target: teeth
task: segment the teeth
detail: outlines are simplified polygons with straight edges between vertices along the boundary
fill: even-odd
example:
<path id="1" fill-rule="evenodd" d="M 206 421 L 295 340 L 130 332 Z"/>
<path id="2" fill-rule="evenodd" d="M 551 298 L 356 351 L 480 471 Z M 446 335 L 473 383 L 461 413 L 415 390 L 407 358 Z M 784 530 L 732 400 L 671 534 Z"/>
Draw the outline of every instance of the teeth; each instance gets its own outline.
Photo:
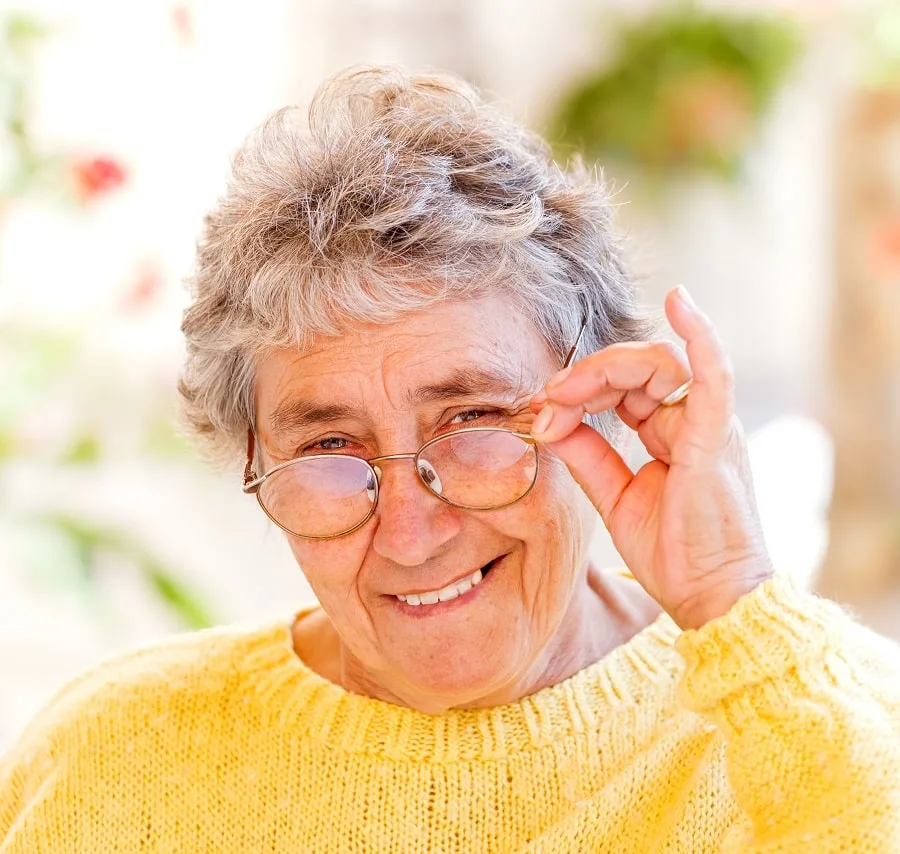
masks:
<path id="1" fill-rule="evenodd" d="M 454 599 L 461 595 L 459 590 L 455 585 L 442 589 L 438 594 L 438 599 L 442 602 Z"/>
<path id="2" fill-rule="evenodd" d="M 427 605 L 432 605 L 439 602 L 450 601 L 468 592 L 483 580 L 483 574 L 480 568 L 470 576 L 466 577 L 460 581 L 439 590 L 420 593 L 400 594 L 396 595 L 400 601 L 412 606 Z"/>

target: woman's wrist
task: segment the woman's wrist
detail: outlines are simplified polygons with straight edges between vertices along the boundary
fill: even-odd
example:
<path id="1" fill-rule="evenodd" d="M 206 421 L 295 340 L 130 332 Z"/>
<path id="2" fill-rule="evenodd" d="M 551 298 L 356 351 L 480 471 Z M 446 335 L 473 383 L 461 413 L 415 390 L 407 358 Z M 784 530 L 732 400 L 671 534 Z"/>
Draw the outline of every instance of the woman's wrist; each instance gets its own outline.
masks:
<path id="1" fill-rule="evenodd" d="M 673 620 L 683 631 L 699 629 L 712 620 L 725 616 L 741 598 L 750 593 L 775 574 L 769 564 L 761 564 L 760 566 L 737 575 L 731 575 L 720 584 L 712 586 L 701 593 L 689 598 L 671 613 Z"/>

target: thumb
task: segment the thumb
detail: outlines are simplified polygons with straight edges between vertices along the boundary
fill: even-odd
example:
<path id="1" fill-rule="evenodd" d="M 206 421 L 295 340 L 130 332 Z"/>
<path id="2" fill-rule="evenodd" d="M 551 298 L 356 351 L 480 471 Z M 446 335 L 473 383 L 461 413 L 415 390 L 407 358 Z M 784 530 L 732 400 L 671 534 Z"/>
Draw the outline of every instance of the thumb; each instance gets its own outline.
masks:
<path id="1" fill-rule="evenodd" d="M 634 478 L 634 474 L 619 454 L 601 434 L 587 424 L 581 423 L 565 437 L 557 441 L 546 443 L 547 447 L 562 461 L 600 514 L 608 528 L 612 515 L 621 497 Z"/>

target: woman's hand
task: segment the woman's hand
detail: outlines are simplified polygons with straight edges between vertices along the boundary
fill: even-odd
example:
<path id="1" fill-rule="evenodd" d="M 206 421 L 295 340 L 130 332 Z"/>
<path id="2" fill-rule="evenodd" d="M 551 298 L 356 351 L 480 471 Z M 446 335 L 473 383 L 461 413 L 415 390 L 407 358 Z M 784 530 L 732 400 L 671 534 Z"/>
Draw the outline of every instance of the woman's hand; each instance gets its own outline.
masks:
<path id="1" fill-rule="evenodd" d="M 773 574 L 759 521 L 743 430 L 734 413 L 732 368 L 709 318 L 697 308 L 685 290 L 679 287 L 667 294 L 666 313 L 674 331 L 686 342 L 686 356 L 668 342 L 617 344 L 583 358 L 548 382 L 547 387 L 532 400 L 532 408 L 539 412 L 531 433 L 562 459 L 599 512 L 631 573 L 683 629 L 696 628 L 728 611 L 737 600 Z M 603 436 L 582 421 L 584 414 L 612 409 L 637 433 L 653 459 L 634 474 Z M 659 402 L 693 376 L 689 397 L 674 406 L 663 406 Z"/>

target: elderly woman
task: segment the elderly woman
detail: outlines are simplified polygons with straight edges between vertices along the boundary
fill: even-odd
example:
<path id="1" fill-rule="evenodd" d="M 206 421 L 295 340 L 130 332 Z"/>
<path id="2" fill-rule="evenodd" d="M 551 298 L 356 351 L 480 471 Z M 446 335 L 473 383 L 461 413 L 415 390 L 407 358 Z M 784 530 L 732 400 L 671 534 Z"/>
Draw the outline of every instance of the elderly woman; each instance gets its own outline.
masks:
<path id="1" fill-rule="evenodd" d="M 709 320 L 680 287 L 667 296 L 665 313 L 687 352 L 651 338 L 610 232 L 610 201 L 591 177 L 556 167 L 540 140 L 491 110 L 458 80 L 371 69 L 343 75 L 319 91 L 305 133 L 292 110 L 271 117 L 238 155 L 228 192 L 206 220 L 185 328 L 189 358 L 181 387 L 191 424 L 214 451 L 247 457 L 242 488 L 282 530 L 320 605 L 271 626 L 219 629 L 181 637 L 98 668 L 65 689 L 30 728 L 0 769 L 0 852 L 542 852 L 900 851 L 900 685 L 897 647 L 773 572 L 760 529 L 727 357 Z M 600 571 L 588 550 L 599 516 L 630 572 Z M 654 459 L 634 474 L 622 457 L 626 432 L 634 431 Z"/>

